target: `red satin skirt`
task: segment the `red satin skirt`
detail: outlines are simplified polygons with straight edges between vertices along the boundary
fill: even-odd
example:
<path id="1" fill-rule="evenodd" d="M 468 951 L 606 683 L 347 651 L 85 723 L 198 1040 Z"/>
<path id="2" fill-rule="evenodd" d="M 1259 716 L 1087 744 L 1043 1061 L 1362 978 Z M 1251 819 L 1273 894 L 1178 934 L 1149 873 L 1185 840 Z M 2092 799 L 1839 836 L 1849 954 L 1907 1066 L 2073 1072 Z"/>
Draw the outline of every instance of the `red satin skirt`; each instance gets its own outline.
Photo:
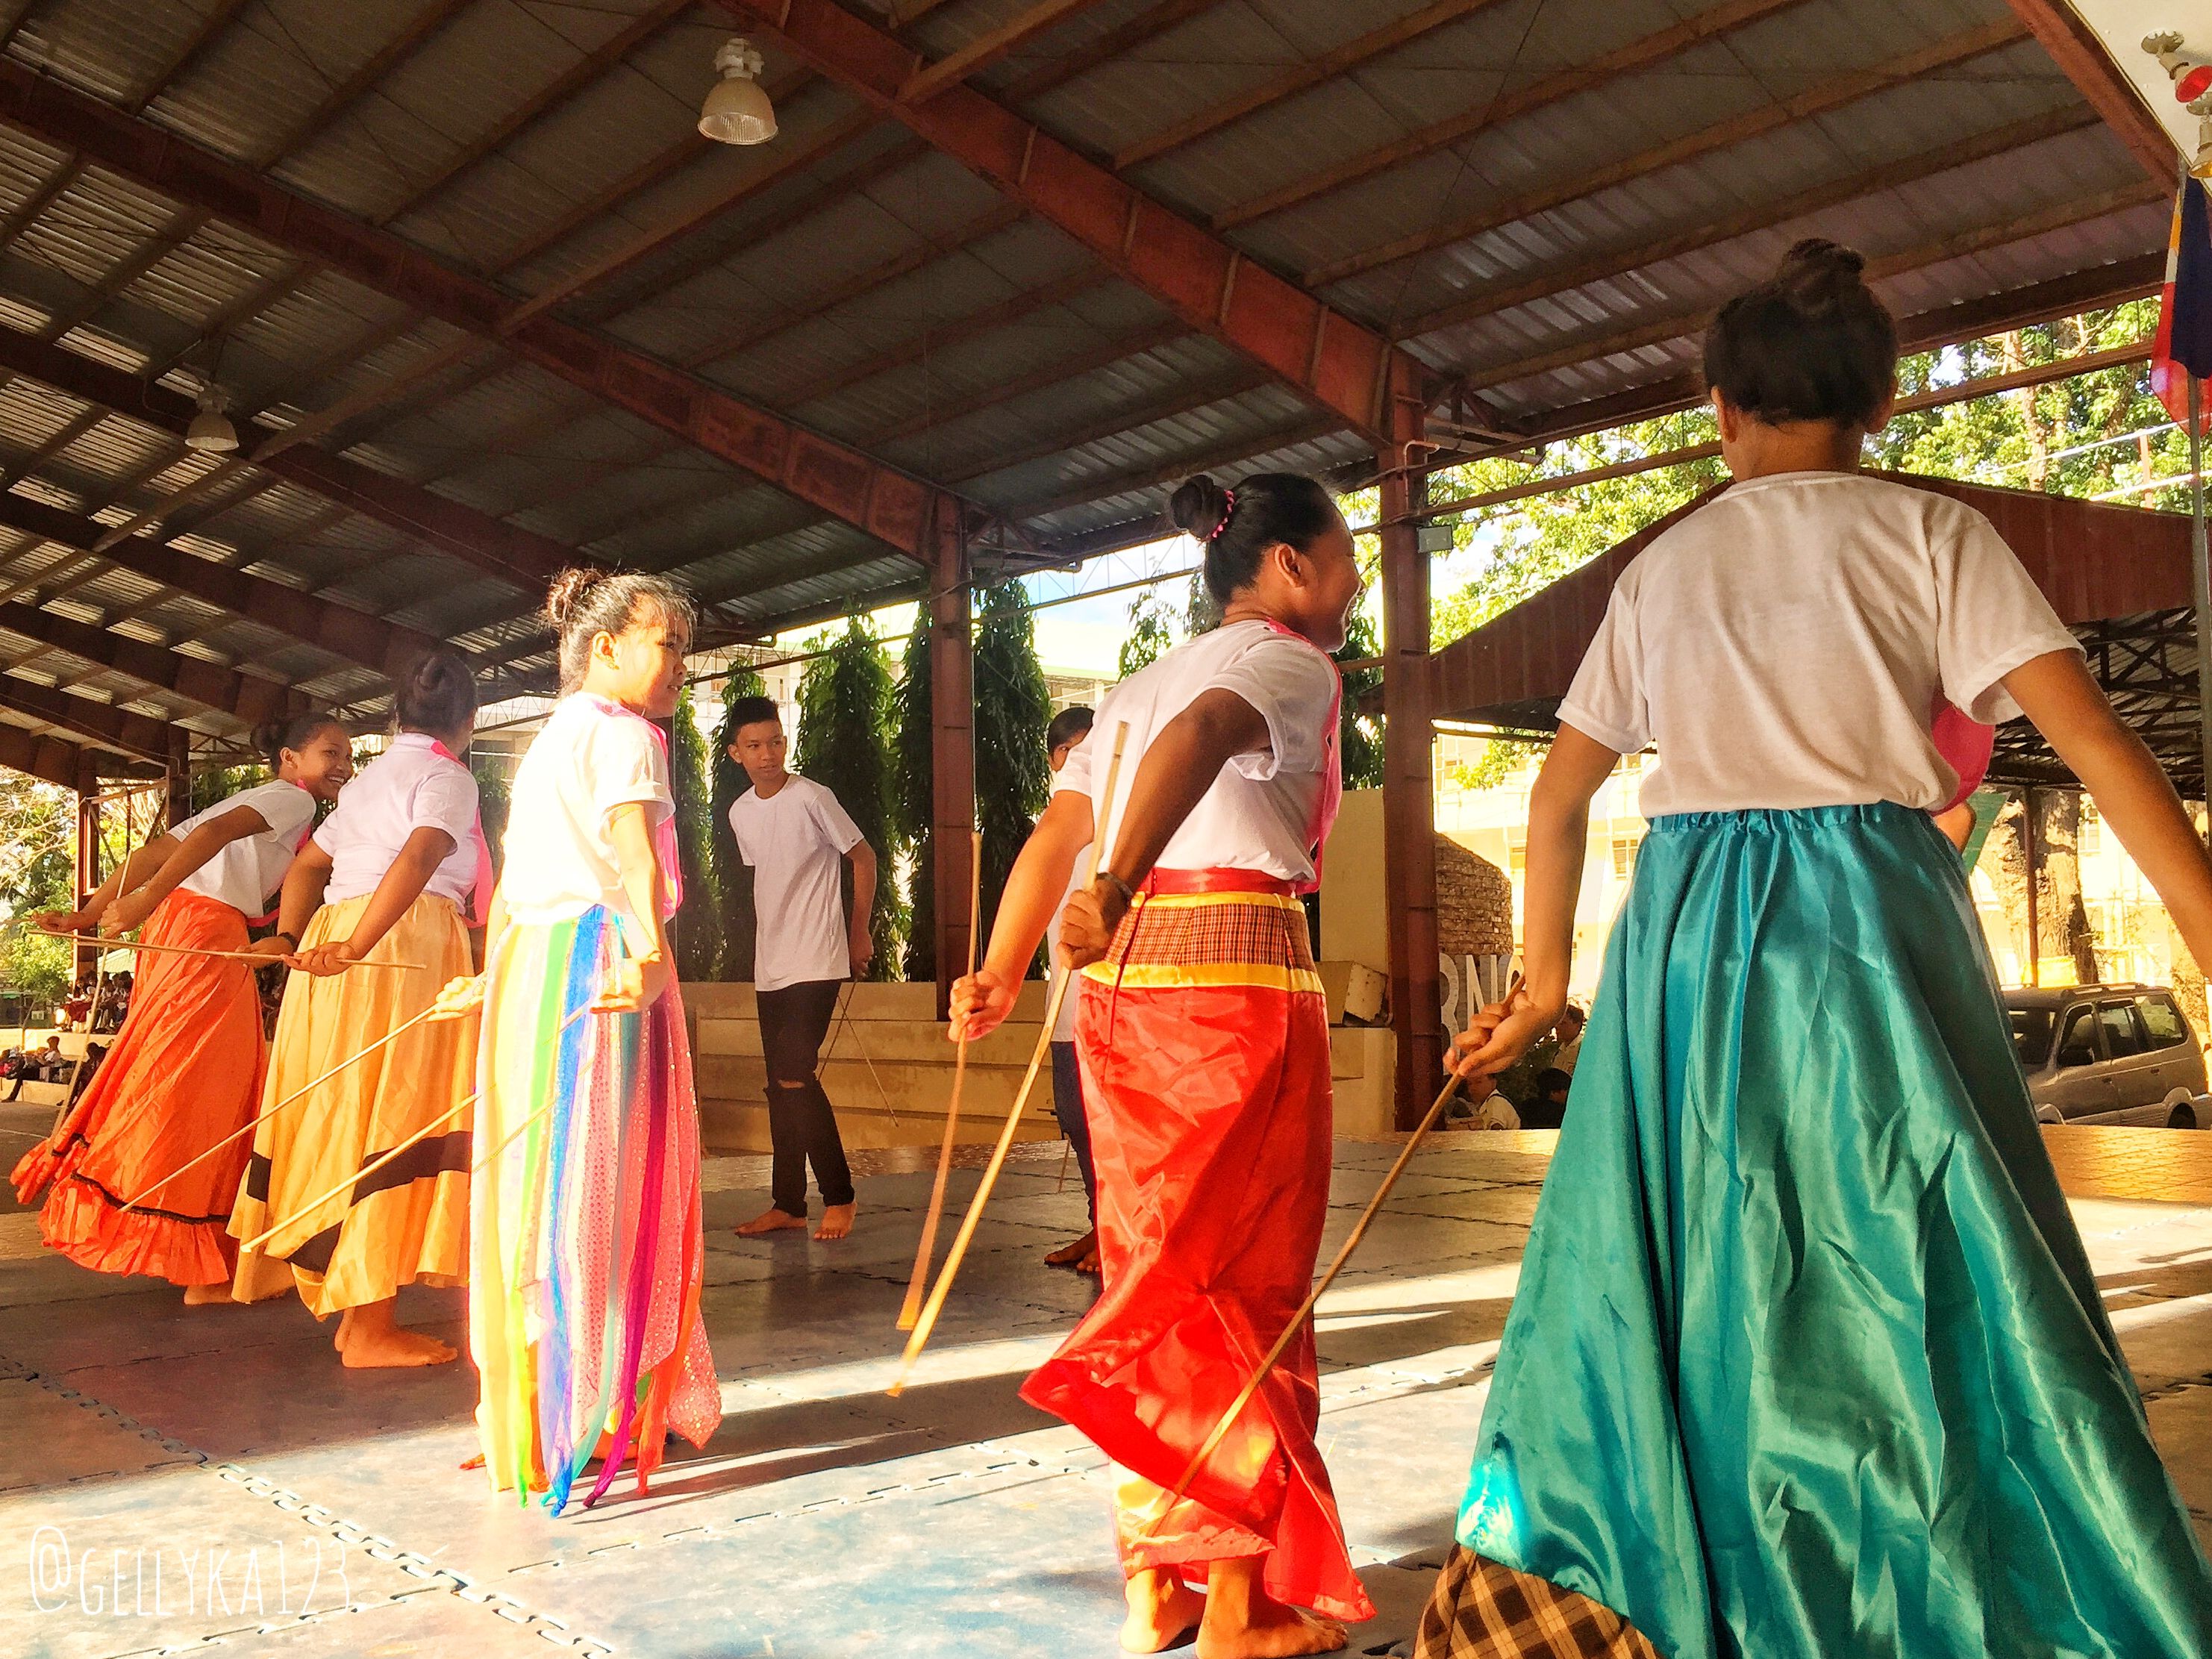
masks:
<path id="1" fill-rule="evenodd" d="M 1173 1567 L 1196 1581 L 1212 1560 L 1264 1554 L 1263 1586 L 1276 1601 L 1355 1621 L 1374 1614 L 1352 1566 L 1317 1443 L 1317 1370 L 1310 1324 L 1293 1342 L 1190 1485 L 1189 1496 L 1161 1516 L 1166 1494 L 1310 1291 L 1326 1215 L 1333 1125 L 1325 999 L 1312 963 L 1304 910 L 1285 884 L 1247 871 L 1156 872 L 1103 961 L 1084 973 L 1075 1033 L 1097 1168 L 1103 1295 L 1060 1351 L 1027 1381 L 1022 1397 L 1081 1430 L 1122 1468 L 1115 1525 L 1124 1571 Z"/>

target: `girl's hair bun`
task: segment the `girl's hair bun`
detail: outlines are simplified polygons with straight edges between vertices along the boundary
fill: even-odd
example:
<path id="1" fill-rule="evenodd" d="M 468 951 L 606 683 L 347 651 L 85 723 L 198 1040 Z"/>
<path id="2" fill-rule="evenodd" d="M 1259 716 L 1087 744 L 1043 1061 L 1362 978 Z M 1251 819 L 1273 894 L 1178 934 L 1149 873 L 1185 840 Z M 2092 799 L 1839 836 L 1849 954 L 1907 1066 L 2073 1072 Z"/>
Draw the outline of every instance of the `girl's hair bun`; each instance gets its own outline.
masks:
<path id="1" fill-rule="evenodd" d="M 563 629 L 587 594 L 607 579 L 609 573 L 592 568 L 574 567 L 562 571 L 551 585 L 544 606 L 544 616 L 556 631 Z"/>
<path id="2" fill-rule="evenodd" d="M 1781 266 L 1785 272 L 1796 268 L 1816 269 L 1856 277 L 1863 274 L 1867 261 L 1863 253 L 1825 238 L 1806 238 L 1793 245 L 1785 254 Z"/>
<path id="3" fill-rule="evenodd" d="M 334 715 L 324 709 L 313 709 L 286 720 L 270 720 L 254 726 L 250 738 L 255 751 L 263 757 L 271 771 L 278 770 L 283 750 L 300 750 L 321 732 L 333 726 L 343 733 L 345 727 Z"/>
<path id="4" fill-rule="evenodd" d="M 1173 492 L 1169 507 L 1170 520 L 1176 527 L 1202 541 L 1210 540 L 1222 526 L 1228 512 L 1228 497 L 1224 489 L 1208 475 L 1198 474 L 1185 481 Z"/>

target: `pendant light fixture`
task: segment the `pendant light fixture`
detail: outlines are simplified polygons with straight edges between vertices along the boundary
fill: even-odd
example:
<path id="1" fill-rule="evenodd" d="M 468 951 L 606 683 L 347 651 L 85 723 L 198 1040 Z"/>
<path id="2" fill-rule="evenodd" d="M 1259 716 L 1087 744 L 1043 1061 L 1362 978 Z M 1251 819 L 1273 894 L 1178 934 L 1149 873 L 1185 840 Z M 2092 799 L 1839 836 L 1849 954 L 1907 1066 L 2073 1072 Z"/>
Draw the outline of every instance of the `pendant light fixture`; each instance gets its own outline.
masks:
<path id="1" fill-rule="evenodd" d="M 227 400 L 221 389 L 211 382 L 204 386 L 197 397 L 198 412 L 188 425 L 184 441 L 187 448 L 196 452 L 220 454 L 236 452 L 240 442 L 236 429 L 225 413 Z"/>
<path id="2" fill-rule="evenodd" d="M 720 46 L 714 62 L 721 76 L 709 90 L 703 103 L 698 127 L 701 134 L 715 142 L 736 145 L 754 145 L 775 138 L 778 127 L 771 101 L 757 79 L 764 64 L 762 55 L 745 38 L 733 37 Z"/>

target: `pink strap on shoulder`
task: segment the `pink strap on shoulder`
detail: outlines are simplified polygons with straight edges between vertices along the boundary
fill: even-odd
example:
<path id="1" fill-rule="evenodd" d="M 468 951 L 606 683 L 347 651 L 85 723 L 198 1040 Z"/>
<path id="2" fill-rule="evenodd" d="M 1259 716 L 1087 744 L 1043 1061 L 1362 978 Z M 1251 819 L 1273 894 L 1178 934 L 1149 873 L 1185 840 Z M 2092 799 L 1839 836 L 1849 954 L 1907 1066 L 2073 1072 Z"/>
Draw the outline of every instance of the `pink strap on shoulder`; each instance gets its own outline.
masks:
<path id="1" fill-rule="evenodd" d="M 480 807 L 471 823 L 471 837 L 474 855 L 474 872 L 467 919 L 471 927 L 482 927 L 487 923 L 491 896 L 495 884 L 495 868 L 483 828 Z M 465 765 L 440 741 L 434 738 L 431 744 L 433 753 L 457 765 Z"/>
<path id="2" fill-rule="evenodd" d="M 1335 686 L 1322 743 L 1322 784 L 1308 827 L 1309 842 L 1315 872 L 1310 880 L 1295 884 L 1300 893 L 1316 891 L 1320 884 L 1325 844 L 1339 813 L 1343 790 L 1340 749 L 1343 682 L 1335 662 L 1310 641 L 1272 617 L 1260 619 L 1273 633 L 1297 641 L 1322 658 L 1332 676 Z"/>

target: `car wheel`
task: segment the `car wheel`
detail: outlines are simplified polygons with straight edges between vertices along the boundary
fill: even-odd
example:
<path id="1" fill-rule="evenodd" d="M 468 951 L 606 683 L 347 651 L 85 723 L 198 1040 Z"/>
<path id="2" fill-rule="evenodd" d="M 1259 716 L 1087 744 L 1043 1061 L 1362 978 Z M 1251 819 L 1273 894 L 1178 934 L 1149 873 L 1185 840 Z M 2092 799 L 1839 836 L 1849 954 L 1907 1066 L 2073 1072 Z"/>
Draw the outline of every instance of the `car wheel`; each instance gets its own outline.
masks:
<path id="1" fill-rule="evenodd" d="M 2180 1129 L 2196 1129 L 2198 1126 L 2198 1120 L 2194 1107 L 2187 1103 L 2174 1106 L 2166 1120 L 2166 1127 Z"/>

